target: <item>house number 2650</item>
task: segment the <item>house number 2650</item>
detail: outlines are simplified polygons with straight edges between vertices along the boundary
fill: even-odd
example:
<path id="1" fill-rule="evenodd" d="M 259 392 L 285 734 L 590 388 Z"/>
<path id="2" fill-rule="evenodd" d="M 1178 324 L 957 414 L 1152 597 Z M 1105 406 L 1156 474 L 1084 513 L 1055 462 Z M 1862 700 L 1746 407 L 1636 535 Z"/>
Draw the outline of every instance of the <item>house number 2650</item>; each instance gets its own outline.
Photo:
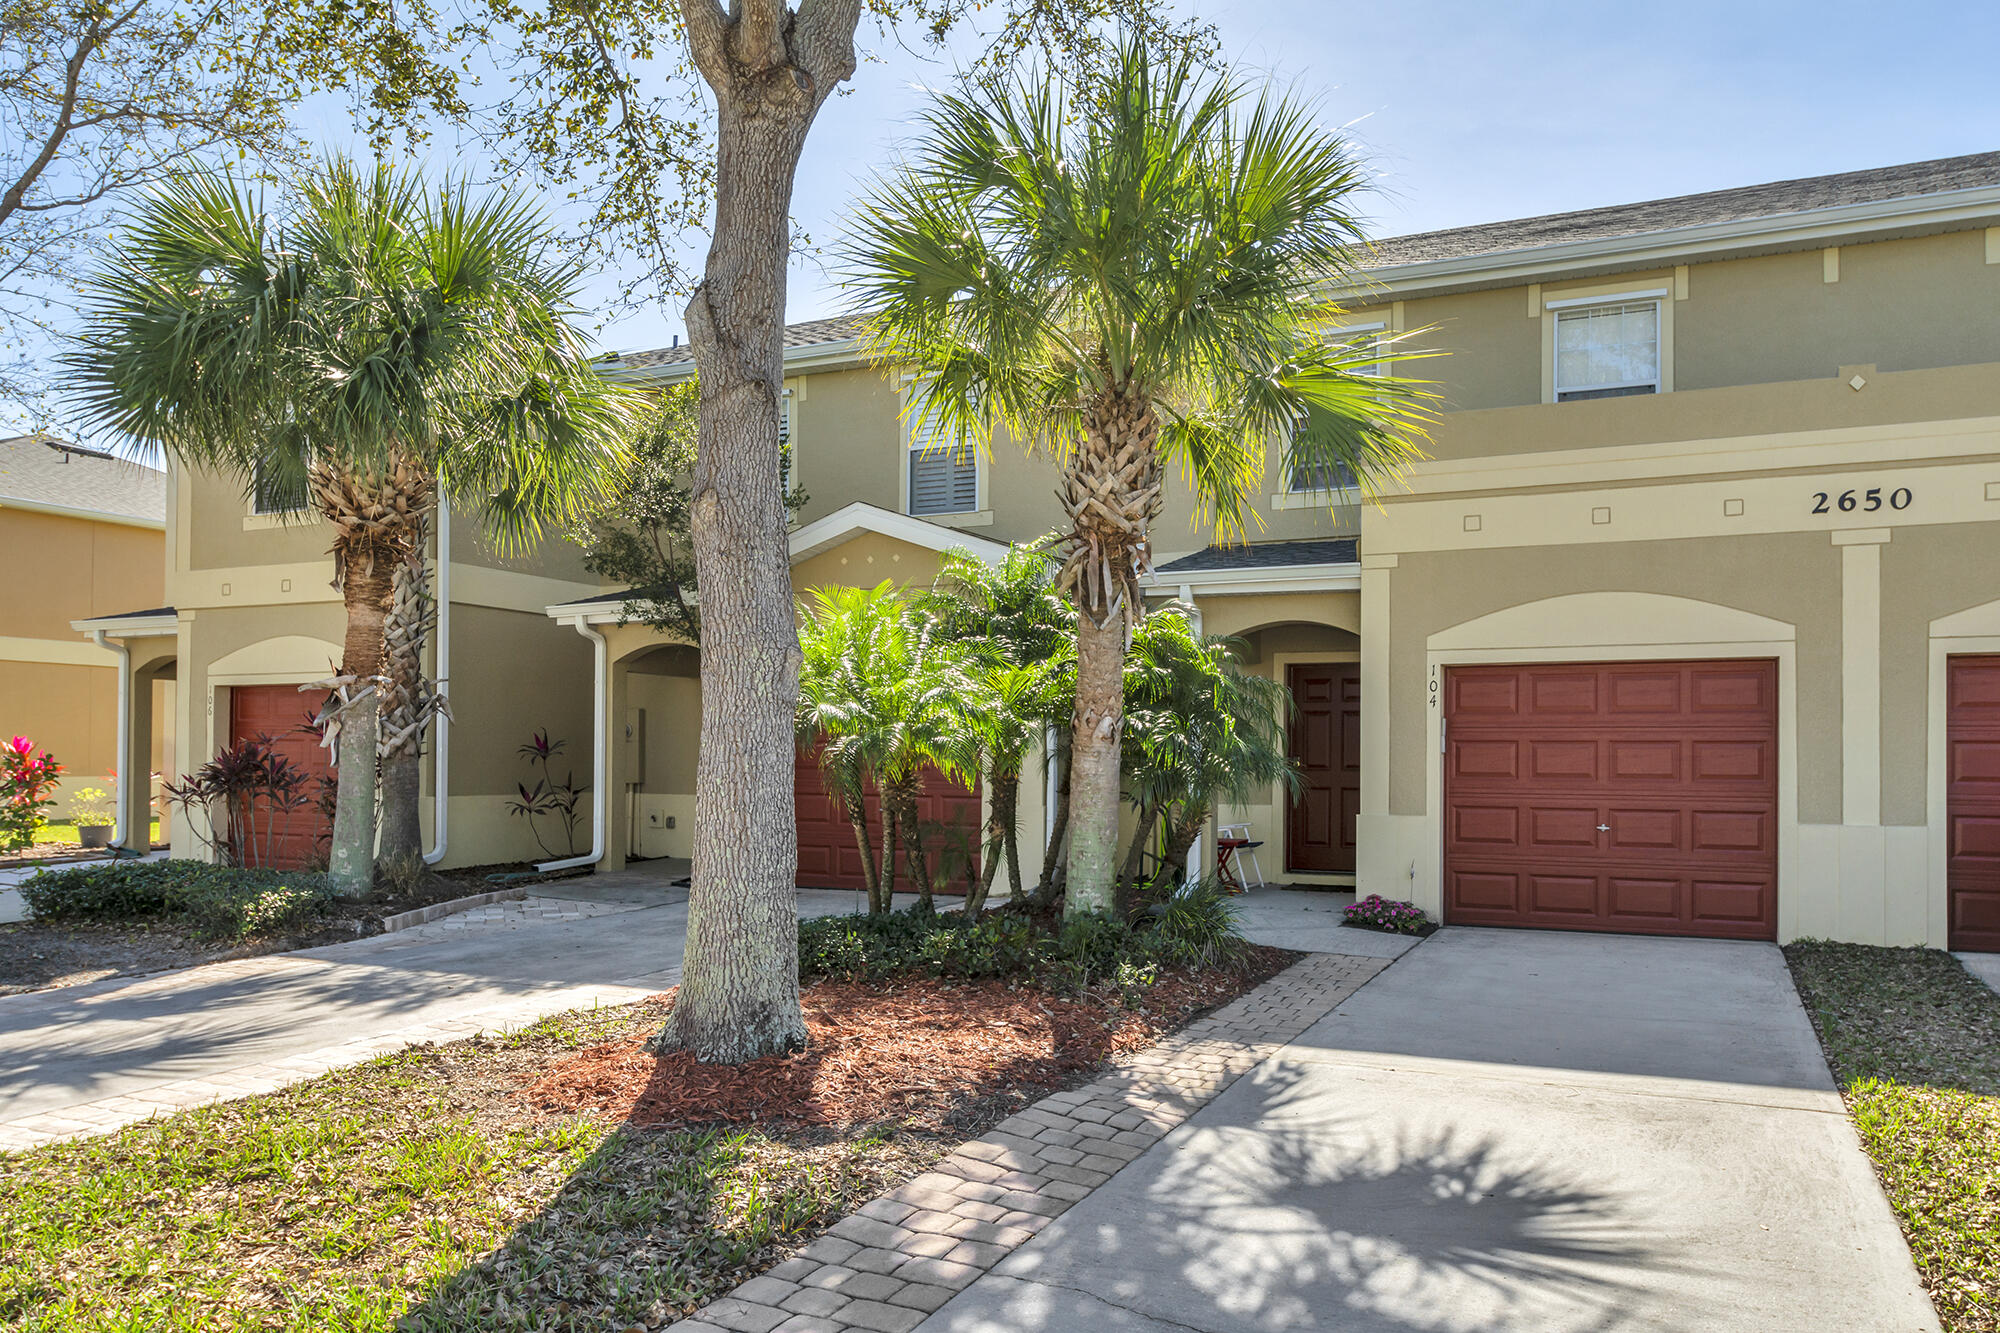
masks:
<path id="1" fill-rule="evenodd" d="M 1836 512 L 1875 512 L 1887 505 L 1890 509 L 1899 511 L 1908 508 L 1913 500 L 1913 492 L 1907 487 L 1894 488 L 1885 496 L 1882 488 L 1877 487 L 1864 490 L 1849 489 L 1838 493 L 1818 492 L 1813 494 L 1814 503 L 1811 512 L 1816 515 Z"/>

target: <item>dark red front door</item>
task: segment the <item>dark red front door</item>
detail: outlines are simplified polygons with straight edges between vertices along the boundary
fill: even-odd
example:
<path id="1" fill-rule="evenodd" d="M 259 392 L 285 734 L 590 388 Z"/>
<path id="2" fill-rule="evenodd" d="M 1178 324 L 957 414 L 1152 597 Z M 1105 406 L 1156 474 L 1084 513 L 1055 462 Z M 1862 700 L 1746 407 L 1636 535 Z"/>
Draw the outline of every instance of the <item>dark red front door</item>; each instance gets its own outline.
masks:
<path id="1" fill-rule="evenodd" d="M 1444 916 L 1452 923 L 1759 939 L 1776 936 L 1777 744 L 1777 664 L 1763 660 L 1454 667 L 1445 675 Z"/>
<path id="2" fill-rule="evenodd" d="M 1290 808 L 1287 835 L 1287 869 L 1307 873 L 1346 873 L 1356 868 L 1356 831 L 1360 791 L 1360 676 L 1358 664 L 1298 664 L 1288 668 L 1287 681 L 1296 706 L 1289 739 L 1290 755 L 1298 762 L 1303 788 Z"/>
<path id="3" fill-rule="evenodd" d="M 329 754 L 308 722 L 323 696 L 300 692 L 294 685 L 236 686 L 230 690 L 230 743 L 267 735 L 275 749 L 307 776 L 306 805 L 291 813 L 277 816 L 271 828 L 269 860 L 264 859 L 263 811 L 259 810 L 254 852 L 246 854 L 246 861 L 283 868 L 317 867 L 324 862 L 324 839 L 332 830 L 319 810 L 319 778 L 333 773 Z"/>
<path id="4" fill-rule="evenodd" d="M 816 755 L 801 755 L 795 765 L 795 799 L 798 847 L 797 885 L 809 888 L 863 889 L 865 885 L 856 834 L 839 804 L 827 793 Z M 964 891 L 965 855 L 977 858 L 983 826 L 982 802 L 977 784 L 969 791 L 934 772 L 926 775 L 918 807 L 933 878 L 951 869 L 950 880 L 938 888 L 950 894 Z M 865 798 L 870 836 L 879 857 L 881 829 L 879 793 L 871 783 Z M 899 857 L 897 890 L 913 892 L 916 887 L 906 854 Z"/>
<path id="5" fill-rule="evenodd" d="M 2000 951 L 2000 656 L 1949 658 L 1947 688 L 1947 873 L 1949 902 L 1948 947 L 1955 950 Z"/>

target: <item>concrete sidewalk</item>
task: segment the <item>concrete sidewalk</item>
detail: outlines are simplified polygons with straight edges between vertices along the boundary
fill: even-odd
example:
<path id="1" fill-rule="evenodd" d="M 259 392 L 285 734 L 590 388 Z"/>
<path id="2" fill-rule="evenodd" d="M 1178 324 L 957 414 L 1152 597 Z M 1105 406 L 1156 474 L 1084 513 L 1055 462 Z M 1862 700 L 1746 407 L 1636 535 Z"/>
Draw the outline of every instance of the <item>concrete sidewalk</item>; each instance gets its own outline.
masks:
<path id="1" fill-rule="evenodd" d="M 1429 939 L 962 1291 L 921 1324 L 921 1333 L 1084 1330 L 1118 1333 L 1253 1333 L 1281 1329 L 1599 1333 L 1618 1330 L 1790 1333 L 1810 1328 L 1926 1333 L 1939 1327 L 1895 1221 L 1849 1126 L 1778 950 L 1766 945 L 1452 928 Z"/>
<path id="2" fill-rule="evenodd" d="M 564 1009 L 637 1000 L 678 982 L 685 940 L 687 891 L 669 886 L 657 872 L 642 869 L 536 886 L 534 897 L 401 932 L 322 948 L 0 998 L 0 1149 L 17 1149 L 80 1133 L 98 1132 L 188 1105 L 264 1091 L 416 1042 L 454 1039 L 477 1031 L 519 1026 Z M 808 916 L 850 912 L 866 904 L 856 892 L 800 891 L 799 912 Z"/>

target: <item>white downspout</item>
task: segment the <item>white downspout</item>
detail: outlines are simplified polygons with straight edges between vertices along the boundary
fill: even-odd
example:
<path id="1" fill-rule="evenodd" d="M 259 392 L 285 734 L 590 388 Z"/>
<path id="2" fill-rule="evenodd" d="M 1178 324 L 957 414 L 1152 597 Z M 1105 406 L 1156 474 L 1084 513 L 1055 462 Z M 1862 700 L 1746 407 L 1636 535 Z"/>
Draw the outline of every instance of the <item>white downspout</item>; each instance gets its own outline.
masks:
<path id="1" fill-rule="evenodd" d="M 112 847 L 124 847 L 127 834 L 126 796 L 131 772 L 131 716 L 133 683 L 131 679 L 129 646 L 121 641 L 115 644 L 107 642 L 105 631 L 101 628 L 90 631 L 97 647 L 114 652 L 119 658 L 115 759 L 117 774 L 114 782 L 115 818 Z M 148 845 L 141 852 L 151 851 Z"/>
<path id="2" fill-rule="evenodd" d="M 435 663 L 435 692 L 448 700 L 451 601 L 450 582 L 450 510 L 448 502 L 441 501 L 437 507 L 437 608 Z M 448 845 L 447 824 L 449 793 L 450 715 L 440 711 L 433 720 L 434 788 L 434 816 L 433 845 L 423 858 L 425 864 L 435 866 L 444 859 Z"/>
<path id="3" fill-rule="evenodd" d="M 609 691 L 608 645 L 604 635 L 579 618 L 567 622 L 594 644 L 594 708 L 593 712 L 594 772 L 591 851 L 584 855 L 540 863 L 535 868 L 539 873 L 597 864 L 605 855 L 610 798 L 609 791 L 611 773 L 608 718 Z"/>

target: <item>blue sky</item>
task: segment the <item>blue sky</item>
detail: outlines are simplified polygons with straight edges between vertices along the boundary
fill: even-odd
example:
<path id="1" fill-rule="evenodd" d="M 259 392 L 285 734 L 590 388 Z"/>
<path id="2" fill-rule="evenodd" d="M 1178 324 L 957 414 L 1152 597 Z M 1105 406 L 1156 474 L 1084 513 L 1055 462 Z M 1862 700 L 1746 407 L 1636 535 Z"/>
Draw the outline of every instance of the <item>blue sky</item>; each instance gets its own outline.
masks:
<path id="1" fill-rule="evenodd" d="M 1327 125 L 1347 128 L 1379 175 L 1382 189 L 1369 205 L 1378 235 L 1388 235 L 2000 148 L 2000 97 L 1995 96 L 1993 52 L 2000 47 L 2000 6 L 1974 3 L 1803 3 L 1798 0 L 1501 3 L 1445 0 L 1369 4 L 1304 0 L 1210 0 L 1188 7 L 1217 22 L 1229 57 L 1318 99 Z M 797 188 L 796 216 L 817 243 L 836 238 L 843 209 L 908 132 L 924 81 L 940 81 L 947 67 L 912 57 L 864 33 L 884 58 L 861 67 L 850 94 L 829 104 L 815 129 Z M 676 308 L 626 315 L 603 331 L 605 346 L 629 349 L 659 345 L 683 328 Z M 792 273 L 790 316 L 800 320 L 838 311 L 842 295 L 810 257 Z"/>
<path id="2" fill-rule="evenodd" d="M 1989 3 L 1857 3 L 1853 0 L 1682 0 L 1644 5 L 1622 0 L 1406 0 L 1402 4 L 1340 0 L 1184 0 L 1182 7 L 1217 24 L 1226 55 L 1246 71 L 1277 78 L 1318 102 L 1325 125 L 1347 131 L 1379 178 L 1368 207 L 1376 236 L 1395 234 L 2000 148 L 2000 97 L 1994 96 L 1993 53 L 2000 48 L 2000 6 Z M 922 57 L 865 25 L 862 44 L 871 51 L 848 91 L 828 104 L 809 142 L 794 201 L 797 220 L 821 247 L 837 239 L 846 206 L 908 135 L 925 86 L 949 79 L 950 63 Z M 607 350 L 661 346 L 683 330 L 678 301 L 606 316 L 596 338 Z M 810 253 L 792 268 L 789 314 L 795 320 L 836 313 L 844 297 Z M 305 132 L 326 145 L 358 148 L 338 100 L 322 97 L 301 111 Z M 432 147 L 431 167 L 467 161 L 442 139 Z M 606 273 L 590 287 L 589 298 L 608 308 L 616 285 Z M 690 270 L 698 272 L 704 237 L 690 236 L 684 250 Z"/>

